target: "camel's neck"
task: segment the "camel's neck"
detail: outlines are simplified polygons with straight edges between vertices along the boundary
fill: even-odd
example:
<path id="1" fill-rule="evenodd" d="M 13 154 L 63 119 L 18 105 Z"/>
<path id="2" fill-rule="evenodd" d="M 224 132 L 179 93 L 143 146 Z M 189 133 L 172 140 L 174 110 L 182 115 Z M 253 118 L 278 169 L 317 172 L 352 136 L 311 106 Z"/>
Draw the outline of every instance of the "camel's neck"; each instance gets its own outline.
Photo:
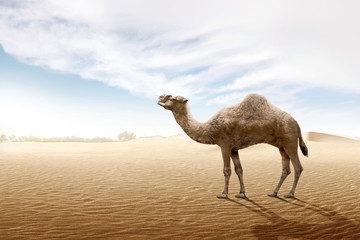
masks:
<path id="1" fill-rule="evenodd" d="M 214 140 L 211 138 L 210 131 L 210 125 L 207 123 L 201 123 L 195 120 L 192 116 L 189 108 L 187 104 L 186 105 L 183 110 L 176 112 L 174 110 L 173 114 L 177 122 L 189 137 L 198 142 L 206 144 L 215 144 Z"/>

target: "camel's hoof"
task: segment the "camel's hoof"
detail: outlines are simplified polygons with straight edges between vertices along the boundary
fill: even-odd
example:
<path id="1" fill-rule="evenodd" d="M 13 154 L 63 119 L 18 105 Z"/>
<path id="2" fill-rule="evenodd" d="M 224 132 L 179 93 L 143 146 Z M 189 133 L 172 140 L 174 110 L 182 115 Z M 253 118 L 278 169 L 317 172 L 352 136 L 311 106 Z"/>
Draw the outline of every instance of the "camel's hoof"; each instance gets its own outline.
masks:
<path id="1" fill-rule="evenodd" d="M 290 193 L 283 196 L 286 198 L 294 198 L 294 194 Z"/>
<path id="2" fill-rule="evenodd" d="M 268 196 L 273 197 L 277 197 L 277 193 L 273 192 L 271 193 L 269 193 Z"/>
<path id="3" fill-rule="evenodd" d="M 218 195 L 217 198 L 222 199 L 227 199 L 228 197 L 228 195 L 226 194 L 220 194 L 222 195 Z"/>
<path id="4" fill-rule="evenodd" d="M 240 194 L 236 194 L 235 197 L 238 198 L 246 198 L 246 197 L 245 193 L 238 193 Z"/>

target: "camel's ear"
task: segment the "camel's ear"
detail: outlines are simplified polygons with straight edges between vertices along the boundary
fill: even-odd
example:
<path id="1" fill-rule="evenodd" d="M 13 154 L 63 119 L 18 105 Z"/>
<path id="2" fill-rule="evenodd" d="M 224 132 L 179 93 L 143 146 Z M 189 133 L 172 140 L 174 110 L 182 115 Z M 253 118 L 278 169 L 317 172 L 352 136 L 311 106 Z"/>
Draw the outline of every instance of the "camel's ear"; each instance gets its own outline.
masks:
<path id="1" fill-rule="evenodd" d="M 183 102 L 184 103 L 188 101 L 187 99 L 181 96 L 176 96 L 175 99 L 180 102 Z"/>

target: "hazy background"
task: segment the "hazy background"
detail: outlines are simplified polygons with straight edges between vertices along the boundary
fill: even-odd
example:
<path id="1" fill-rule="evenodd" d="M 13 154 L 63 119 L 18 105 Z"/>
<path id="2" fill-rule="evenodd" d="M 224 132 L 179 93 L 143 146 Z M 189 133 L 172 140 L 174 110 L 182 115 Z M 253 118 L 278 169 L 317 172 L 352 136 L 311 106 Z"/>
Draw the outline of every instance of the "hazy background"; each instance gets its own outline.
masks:
<path id="1" fill-rule="evenodd" d="M 165 93 L 188 97 L 194 116 L 200 121 L 205 121 L 222 107 L 241 101 L 243 97 L 252 92 L 263 94 L 273 103 L 291 114 L 300 124 L 303 131 L 318 131 L 355 137 L 360 136 L 360 21 L 358 1 L 116 1 L 0 1 L 0 133 L 46 137 L 56 136 L 107 137 L 115 138 L 119 132 L 130 131 L 140 136 L 177 134 L 182 131 L 169 112 L 156 105 L 158 95 Z"/>

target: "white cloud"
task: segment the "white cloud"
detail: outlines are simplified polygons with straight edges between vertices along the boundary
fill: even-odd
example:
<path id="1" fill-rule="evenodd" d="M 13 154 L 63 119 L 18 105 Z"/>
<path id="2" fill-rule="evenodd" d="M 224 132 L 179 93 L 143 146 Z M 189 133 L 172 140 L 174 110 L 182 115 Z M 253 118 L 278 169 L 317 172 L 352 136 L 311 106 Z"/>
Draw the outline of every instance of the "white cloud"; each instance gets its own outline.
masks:
<path id="1" fill-rule="evenodd" d="M 67 73 L 77 74 L 85 78 L 99 81 L 128 90 L 134 94 L 154 98 L 160 94 L 167 93 L 208 100 L 208 104 L 225 104 L 242 98 L 245 93 L 250 90 L 265 94 L 272 100 L 286 108 L 293 106 L 300 100 L 294 95 L 309 87 L 327 87 L 355 93 L 360 93 L 360 69 L 357 65 L 360 61 L 360 34 L 358 9 L 360 5 L 359 1 L 175 1 L 118 1 L 112 0 L 78 1 L 18 1 L 11 4 L 0 3 L 0 43 L 5 51 L 25 63 Z"/>
<path id="2" fill-rule="evenodd" d="M 13 7 L 1 6 L 0 41 L 6 52 L 29 64 L 64 72 L 78 74 L 85 78 L 93 79 L 126 89 L 136 94 L 144 94 L 149 97 L 153 97 L 163 92 L 176 92 L 180 94 L 190 95 L 211 89 L 212 83 L 221 81 L 228 75 L 241 75 L 223 84 L 221 91 L 232 91 L 276 81 L 284 83 L 305 83 L 309 85 L 338 87 L 352 91 L 360 91 L 360 71 L 356 63 L 360 62 L 359 47 L 360 30 L 356 25 L 358 18 L 356 10 L 357 2 L 314 2 L 262 1 L 250 3 L 246 1 L 190 1 L 175 2 L 153 1 L 91 1 L 29 1 L 24 3 L 20 1 Z M 195 72 L 199 68 L 207 68 L 206 71 Z"/>

